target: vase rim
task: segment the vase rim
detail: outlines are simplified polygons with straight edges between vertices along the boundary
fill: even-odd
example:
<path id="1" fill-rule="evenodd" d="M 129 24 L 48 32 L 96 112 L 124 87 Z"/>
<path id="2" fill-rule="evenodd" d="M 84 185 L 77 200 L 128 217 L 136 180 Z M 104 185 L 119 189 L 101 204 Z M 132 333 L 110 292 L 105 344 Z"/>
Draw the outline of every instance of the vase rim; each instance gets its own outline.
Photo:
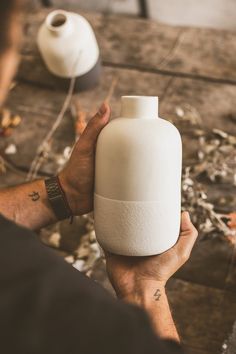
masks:
<path id="1" fill-rule="evenodd" d="M 68 12 L 64 10 L 58 9 L 59 10 L 55 10 L 49 13 L 46 19 L 46 25 L 48 29 L 55 33 L 58 33 L 65 29 L 65 28 L 68 23 Z M 59 24 L 56 24 L 58 20 Z"/>
<path id="2" fill-rule="evenodd" d="M 152 119 L 156 119 L 158 116 L 158 97 L 156 96 L 143 96 L 131 95 L 129 96 L 122 96 L 121 99 L 121 117 L 132 118 Z"/>

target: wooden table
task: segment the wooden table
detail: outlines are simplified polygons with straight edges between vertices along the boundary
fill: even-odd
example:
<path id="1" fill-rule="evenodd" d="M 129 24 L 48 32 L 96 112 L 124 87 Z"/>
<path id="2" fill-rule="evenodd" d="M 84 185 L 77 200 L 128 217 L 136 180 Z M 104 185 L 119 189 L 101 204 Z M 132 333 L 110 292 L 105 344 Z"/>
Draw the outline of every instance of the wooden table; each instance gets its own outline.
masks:
<path id="1" fill-rule="evenodd" d="M 146 20 L 110 15 L 83 13 L 95 30 L 100 47 L 103 63 L 103 73 L 100 85 L 91 91 L 79 94 L 80 105 L 86 112 L 94 112 L 106 96 L 112 83 L 117 80 L 111 103 L 113 115 L 117 115 L 119 110 L 119 99 L 122 94 L 151 95 L 158 95 L 160 99 L 160 116 L 176 121 L 176 107 L 187 103 L 196 108 L 202 118 L 204 127 L 221 129 L 236 135 L 236 34 L 232 32 L 205 29 L 173 27 Z M 236 259 L 229 272 L 229 261 L 234 251 L 232 246 L 225 242 L 216 239 L 197 243 L 191 259 L 168 285 L 169 297 L 180 332 L 190 354 L 217 354 L 236 317 Z M 12 111 L 20 114 L 23 118 L 22 124 L 11 137 L 0 140 L 0 149 L 11 143 L 15 143 L 19 152 L 11 157 L 13 163 L 24 172 L 27 170 L 35 154 L 37 146 L 51 126 L 66 94 L 57 89 L 57 81 L 46 70 L 36 47 L 36 33 L 48 10 L 41 10 L 29 14 L 26 19 L 24 44 L 22 50 L 22 59 L 17 77 L 17 84 L 11 92 L 7 105 Z M 67 146 L 72 144 L 74 137 L 73 121 L 68 111 L 64 120 L 56 134 L 53 145 L 53 151 L 59 153 Z M 191 135 L 183 131 L 184 153 L 185 164 L 194 162 L 196 157 L 197 143 Z M 24 177 L 9 170 L 1 179 L 1 186 L 23 182 Z M 217 187 L 211 187 L 213 196 L 217 193 L 236 195 L 235 188 L 225 186 L 222 191 Z M 41 173 L 46 175 L 52 174 L 56 166 L 51 162 L 43 166 Z"/>

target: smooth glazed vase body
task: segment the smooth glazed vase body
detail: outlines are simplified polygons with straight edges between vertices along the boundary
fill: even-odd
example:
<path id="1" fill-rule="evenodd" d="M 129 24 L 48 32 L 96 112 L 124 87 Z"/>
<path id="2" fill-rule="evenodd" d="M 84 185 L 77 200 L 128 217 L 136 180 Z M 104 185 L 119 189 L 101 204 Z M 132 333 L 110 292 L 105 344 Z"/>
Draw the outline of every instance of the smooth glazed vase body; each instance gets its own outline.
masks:
<path id="1" fill-rule="evenodd" d="M 116 254 L 132 256 L 147 256 L 162 253 L 174 245 L 178 239 L 180 227 L 181 203 L 182 144 L 179 132 L 171 123 L 158 117 L 158 97 L 122 96 L 122 104 L 121 117 L 113 120 L 103 129 L 98 138 L 96 152 L 95 186 L 94 207 L 95 229 L 97 240 L 104 249 Z"/>
<path id="2" fill-rule="evenodd" d="M 100 74 L 100 70 L 99 49 L 93 30 L 87 20 L 83 17 L 75 13 L 62 10 L 56 10 L 48 14 L 44 22 L 39 29 L 37 41 L 39 49 L 46 66 L 51 73 L 60 78 L 65 82 L 73 77 L 78 78 L 78 84 L 81 89 L 87 89 L 97 84 Z"/>

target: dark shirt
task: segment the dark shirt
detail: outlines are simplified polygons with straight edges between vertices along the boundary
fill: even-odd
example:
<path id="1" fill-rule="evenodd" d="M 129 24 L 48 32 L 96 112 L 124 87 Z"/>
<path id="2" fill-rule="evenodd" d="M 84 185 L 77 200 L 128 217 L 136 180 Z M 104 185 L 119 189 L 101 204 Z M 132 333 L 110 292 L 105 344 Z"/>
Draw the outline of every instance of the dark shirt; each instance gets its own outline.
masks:
<path id="1" fill-rule="evenodd" d="M 177 344 L 169 341 L 161 341 L 155 336 L 146 313 L 134 306 L 123 303 L 115 299 L 104 289 L 68 264 L 54 251 L 43 245 L 34 233 L 24 228 L 20 227 L 0 216 L 0 353 L 5 354 L 11 353 L 18 354 L 130 354 L 148 354 L 157 353 L 162 354 L 182 352 Z"/>

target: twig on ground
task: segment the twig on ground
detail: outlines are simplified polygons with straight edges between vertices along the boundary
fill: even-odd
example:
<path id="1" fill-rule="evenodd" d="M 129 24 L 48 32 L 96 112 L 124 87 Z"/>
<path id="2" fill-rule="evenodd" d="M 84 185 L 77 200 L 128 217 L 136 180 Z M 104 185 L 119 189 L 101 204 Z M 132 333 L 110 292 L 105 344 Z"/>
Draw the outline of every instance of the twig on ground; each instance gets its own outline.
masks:
<path id="1" fill-rule="evenodd" d="M 66 111 L 69 105 L 73 94 L 75 83 L 76 78 L 75 77 L 71 79 L 69 89 L 65 99 L 62 107 L 52 127 L 42 142 L 38 147 L 36 155 L 31 164 L 26 180 L 29 181 L 37 177 L 37 174 L 43 162 L 47 156 L 50 150 L 50 142 L 53 135 L 61 123 L 65 114 Z"/>
<path id="2" fill-rule="evenodd" d="M 104 102 L 108 103 L 108 105 L 114 93 L 114 91 L 118 82 L 118 77 L 113 77 L 109 90 L 106 97 L 105 96 Z"/>

